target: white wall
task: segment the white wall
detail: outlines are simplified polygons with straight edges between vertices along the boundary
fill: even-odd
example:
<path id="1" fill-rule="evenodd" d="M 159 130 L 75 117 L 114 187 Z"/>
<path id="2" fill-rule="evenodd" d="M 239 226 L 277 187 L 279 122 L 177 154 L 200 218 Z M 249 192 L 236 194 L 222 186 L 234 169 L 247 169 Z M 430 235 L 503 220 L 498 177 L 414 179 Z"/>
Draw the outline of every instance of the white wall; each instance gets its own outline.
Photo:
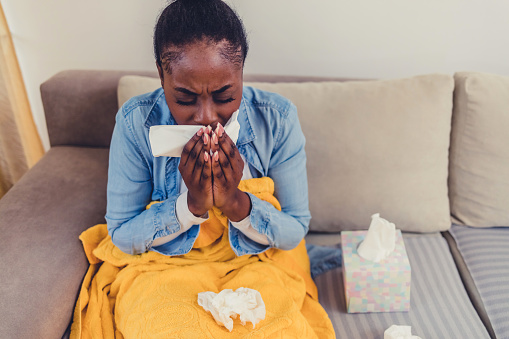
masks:
<path id="1" fill-rule="evenodd" d="M 435 0 L 362 0 L 358 1 L 322 0 L 229 0 L 244 20 L 250 38 L 250 51 L 245 68 L 246 73 L 331 76 L 370 78 L 394 78 L 436 72 L 452 74 L 456 71 L 470 70 L 509 75 L 509 1 Z M 35 120 L 46 148 L 48 141 L 38 86 L 56 72 L 66 69 L 115 69 L 150 70 L 155 69 L 152 54 L 152 31 L 157 15 L 167 1 L 161 0 L 1 0 L 12 31 L 15 45 L 29 95 Z"/>

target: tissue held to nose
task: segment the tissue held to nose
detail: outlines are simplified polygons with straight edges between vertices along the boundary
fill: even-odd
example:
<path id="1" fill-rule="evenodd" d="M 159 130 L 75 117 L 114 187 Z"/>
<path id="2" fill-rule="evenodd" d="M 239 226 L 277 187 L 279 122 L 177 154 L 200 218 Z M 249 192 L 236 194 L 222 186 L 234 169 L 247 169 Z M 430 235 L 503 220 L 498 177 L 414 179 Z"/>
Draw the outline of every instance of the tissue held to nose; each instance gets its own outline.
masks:
<path id="1" fill-rule="evenodd" d="M 150 127 L 149 138 L 153 156 L 156 157 L 164 156 L 171 157 L 180 157 L 184 147 L 189 140 L 195 135 L 202 126 L 196 125 L 158 125 Z M 231 140 L 235 143 L 237 141 L 240 129 L 240 125 L 238 121 L 238 110 L 233 113 L 231 118 L 224 127 L 224 131 L 228 134 Z M 209 134 L 211 130 L 209 129 Z"/>
<path id="2" fill-rule="evenodd" d="M 206 311 L 210 312 L 218 324 L 225 326 L 231 332 L 233 328 L 233 320 L 240 316 L 241 325 L 245 325 L 247 321 L 252 323 L 254 329 L 256 324 L 261 320 L 265 319 L 266 309 L 261 295 L 258 291 L 248 288 L 241 287 L 234 291 L 230 289 L 226 289 L 218 293 L 210 292 L 202 292 L 198 294 L 198 304 L 203 307 Z"/>
<path id="3" fill-rule="evenodd" d="M 372 215 L 371 223 L 367 233 L 363 241 L 359 246 L 357 250 L 359 255 L 364 259 L 375 262 L 379 262 L 389 256 L 395 250 L 396 234 L 396 229 L 394 224 L 380 217 L 379 213 Z"/>

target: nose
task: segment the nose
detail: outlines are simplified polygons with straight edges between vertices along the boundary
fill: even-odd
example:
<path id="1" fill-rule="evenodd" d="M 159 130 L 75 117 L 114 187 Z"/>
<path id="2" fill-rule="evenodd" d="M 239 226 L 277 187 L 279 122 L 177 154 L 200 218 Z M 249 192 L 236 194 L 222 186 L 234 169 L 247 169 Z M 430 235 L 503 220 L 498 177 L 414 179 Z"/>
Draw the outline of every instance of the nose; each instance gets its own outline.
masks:
<path id="1" fill-rule="evenodd" d="M 197 112 L 195 113 L 194 118 L 196 124 L 206 126 L 210 125 L 210 126 L 215 128 L 215 126 L 217 123 L 219 118 L 214 106 L 209 103 L 205 102 L 200 105 Z"/>

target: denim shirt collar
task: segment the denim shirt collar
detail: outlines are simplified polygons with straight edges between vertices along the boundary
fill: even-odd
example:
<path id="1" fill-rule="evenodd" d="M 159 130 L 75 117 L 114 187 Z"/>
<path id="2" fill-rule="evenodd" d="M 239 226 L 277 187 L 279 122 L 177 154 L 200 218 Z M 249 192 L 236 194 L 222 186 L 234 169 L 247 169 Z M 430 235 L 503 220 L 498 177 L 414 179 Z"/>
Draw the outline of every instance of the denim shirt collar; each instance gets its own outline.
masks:
<path id="1" fill-rule="evenodd" d="M 251 124 L 250 119 L 253 119 L 255 117 L 249 116 L 253 114 L 252 108 L 246 103 L 248 102 L 243 94 L 243 98 L 239 110 L 238 121 L 241 127 L 239 132 L 239 136 L 237 142 L 237 146 L 239 150 L 240 154 L 242 154 L 250 165 L 254 167 L 257 171 L 263 175 L 265 175 L 260 159 L 258 154 L 254 148 L 252 141 L 256 140 L 256 136 Z"/>
<path id="2" fill-rule="evenodd" d="M 256 139 L 256 136 L 252 127 L 251 124 L 249 115 L 253 113 L 252 112 L 246 102 L 247 102 L 244 96 L 243 96 L 239 110 L 238 121 L 241 127 L 239 132 L 239 136 L 237 142 L 237 146 L 243 145 L 252 141 Z"/>
<path id="3" fill-rule="evenodd" d="M 145 121 L 145 126 L 149 131 L 151 126 L 158 125 L 175 125 L 176 123 L 168 107 L 164 93 L 163 89 L 160 88 L 156 91 L 160 91 L 159 92 L 149 112 Z"/>

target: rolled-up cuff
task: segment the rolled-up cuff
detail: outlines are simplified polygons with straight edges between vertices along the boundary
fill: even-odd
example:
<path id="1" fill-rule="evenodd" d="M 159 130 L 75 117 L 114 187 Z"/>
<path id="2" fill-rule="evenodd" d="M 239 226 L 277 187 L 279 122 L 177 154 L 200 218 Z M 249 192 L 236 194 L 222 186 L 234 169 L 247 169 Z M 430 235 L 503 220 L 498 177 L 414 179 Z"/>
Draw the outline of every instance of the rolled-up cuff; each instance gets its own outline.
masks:
<path id="1" fill-rule="evenodd" d="M 247 216 L 247 217 L 242 220 L 238 222 L 235 222 L 231 221 L 232 226 L 238 229 L 239 230 L 246 236 L 250 239 L 260 244 L 265 245 L 269 245 L 269 242 L 266 235 L 262 234 L 258 232 L 253 228 L 251 224 L 250 215 Z"/>
<path id="2" fill-rule="evenodd" d="M 208 219 L 208 211 L 204 217 L 198 217 L 193 214 L 189 209 L 187 201 L 188 190 L 180 195 L 177 199 L 176 206 L 176 212 L 177 218 L 181 226 L 181 229 L 188 230 L 191 226 L 195 225 L 199 225 Z"/>

